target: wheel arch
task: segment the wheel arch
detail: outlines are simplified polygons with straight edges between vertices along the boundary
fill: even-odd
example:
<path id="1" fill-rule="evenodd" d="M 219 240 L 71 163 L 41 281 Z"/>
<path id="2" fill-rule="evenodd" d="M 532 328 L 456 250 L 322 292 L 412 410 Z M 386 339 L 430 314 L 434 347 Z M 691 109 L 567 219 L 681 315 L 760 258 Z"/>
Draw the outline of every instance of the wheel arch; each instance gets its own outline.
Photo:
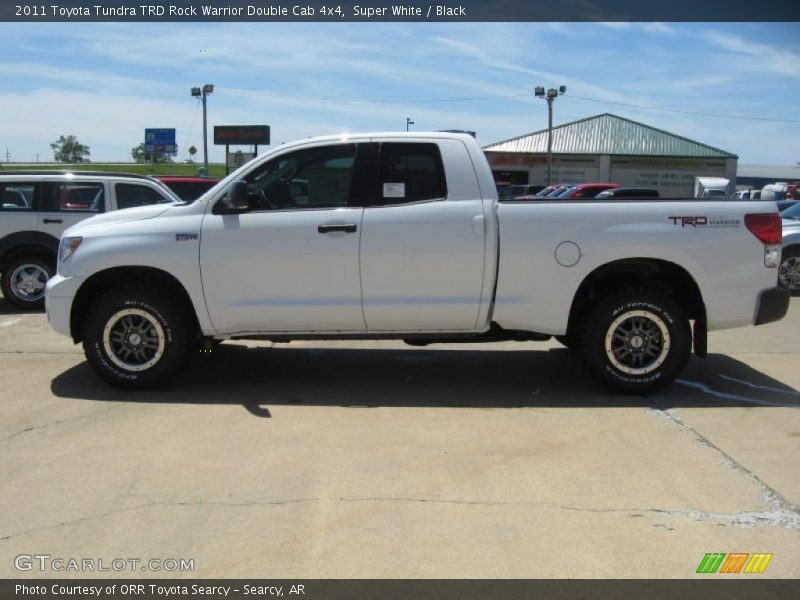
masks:
<path id="1" fill-rule="evenodd" d="M 94 300 L 106 291 L 123 284 L 136 284 L 158 289 L 172 298 L 190 326 L 192 335 L 199 335 L 200 327 L 195 309 L 188 292 L 181 282 L 170 273 L 154 267 L 132 266 L 120 266 L 97 272 L 88 278 L 80 287 L 72 304 L 70 319 L 70 332 L 75 343 L 83 342 L 83 325 Z"/>
<path id="2" fill-rule="evenodd" d="M 0 239 L 0 268 L 4 268 L 7 264 L 17 256 L 27 253 L 46 257 L 55 263 L 57 256 L 59 244 L 59 240 L 53 236 L 43 232 L 35 231 L 20 231 L 6 236 Z"/>
<path id="3" fill-rule="evenodd" d="M 667 260 L 641 257 L 616 260 L 598 267 L 586 276 L 578 287 L 571 304 L 568 322 L 568 332 L 576 331 L 596 300 L 614 289 L 635 285 L 662 290 L 670 295 L 681 306 L 689 319 L 695 320 L 695 351 L 702 356 L 705 350 L 706 307 L 699 287 L 693 276 L 683 267 Z"/>

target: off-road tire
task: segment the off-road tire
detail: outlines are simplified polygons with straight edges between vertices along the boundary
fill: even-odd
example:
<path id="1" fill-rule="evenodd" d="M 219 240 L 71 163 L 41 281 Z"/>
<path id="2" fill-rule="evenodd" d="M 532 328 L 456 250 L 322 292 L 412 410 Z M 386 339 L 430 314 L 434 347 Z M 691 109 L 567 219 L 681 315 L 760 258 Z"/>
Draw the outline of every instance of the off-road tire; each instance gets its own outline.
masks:
<path id="1" fill-rule="evenodd" d="M 186 318 L 168 296 L 154 290 L 148 290 L 126 285 L 110 290 L 93 304 L 83 327 L 83 348 L 88 362 L 98 375 L 114 386 L 129 389 L 147 389 L 163 384 L 176 374 L 185 361 L 190 343 Z"/>
<path id="2" fill-rule="evenodd" d="M 655 289 L 634 287 L 611 293 L 599 300 L 586 319 L 581 350 L 587 366 L 594 376 L 613 391 L 625 394 L 650 394 L 672 383 L 683 370 L 689 358 L 692 345 L 690 323 L 681 307 L 665 292 Z"/>

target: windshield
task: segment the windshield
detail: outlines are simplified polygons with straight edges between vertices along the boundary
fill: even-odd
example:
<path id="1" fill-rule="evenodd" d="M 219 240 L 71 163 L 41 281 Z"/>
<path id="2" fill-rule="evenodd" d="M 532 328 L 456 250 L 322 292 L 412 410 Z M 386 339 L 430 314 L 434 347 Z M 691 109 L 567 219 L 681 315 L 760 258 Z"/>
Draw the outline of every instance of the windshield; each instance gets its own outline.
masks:
<path id="1" fill-rule="evenodd" d="M 163 192 L 168 198 L 164 198 L 164 203 L 174 202 L 175 203 L 180 203 L 184 201 L 172 190 L 161 181 L 152 177 L 149 179 L 154 182 Z"/>
<path id="2" fill-rule="evenodd" d="M 500 194 L 500 198 L 506 198 L 513 197 L 524 194 L 527 186 L 517 185 L 513 185 L 505 188 Z"/>
<path id="3" fill-rule="evenodd" d="M 559 193 L 565 189 L 564 187 L 560 186 L 554 188 L 549 192 L 544 195 L 544 197 L 551 198 L 552 198 L 556 197 Z"/>
<path id="4" fill-rule="evenodd" d="M 790 207 L 780 213 L 781 218 L 785 219 L 800 220 L 800 202 Z"/>
<path id="5" fill-rule="evenodd" d="M 575 187 L 568 187 L 556 193 L 551 197 L 562 198 L 567 198 L 571 196 L 573 192 L 578 188 Z"/>

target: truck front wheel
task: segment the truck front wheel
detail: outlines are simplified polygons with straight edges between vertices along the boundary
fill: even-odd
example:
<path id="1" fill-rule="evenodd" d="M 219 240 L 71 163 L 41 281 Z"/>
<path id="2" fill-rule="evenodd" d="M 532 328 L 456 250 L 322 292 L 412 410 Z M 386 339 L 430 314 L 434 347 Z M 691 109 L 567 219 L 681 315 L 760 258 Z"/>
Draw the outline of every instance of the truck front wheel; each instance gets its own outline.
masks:
<path id="1" fill-rule="evenodd" d="M 645 394 L 653 392 L 673 382 L 684 369 L 691 351 L 691 334 L 689 321 L 678 304 L 663 291 L 636 288 L 613 293 L 598 303 L 587 319 L 582 351 L 588 367 L 601 382 L 615 391 L 627 394 Z"/>
<path id="2" fill-rule="evenodd" d="M 125 286 L 110 291 L 95 303 L 90 310 L 84 326 L 84 351 L 88 361 L 97 374 L 114 386 L 131 389 L 150 388 L 165 382 L 175 374 L 186 358 L 188 344 L 187 329 L 185 319 L 168 298 L 156 291 L 147 291 L 133 286 Z"/>

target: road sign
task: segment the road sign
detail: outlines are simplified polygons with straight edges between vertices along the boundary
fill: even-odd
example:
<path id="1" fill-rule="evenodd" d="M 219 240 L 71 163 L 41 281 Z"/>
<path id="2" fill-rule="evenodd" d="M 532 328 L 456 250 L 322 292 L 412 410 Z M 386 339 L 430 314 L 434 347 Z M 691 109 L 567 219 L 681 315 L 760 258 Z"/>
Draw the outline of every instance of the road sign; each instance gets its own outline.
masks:
<path id="1" fill-rule="evenodd" d="M 145 152 L 151 152 L 173 154 L 177 152 L 176 143 L 176 130 L 173 128 L 149 128 L 145 130 Z"/>
<path id="2" fill-rule="evenodd" d="M 250 152 L 235 151 L 237 152 L 229 152 L 227 156 L 227 160 L 226 167 L 238 168 L 242 166 L 247 162 L 251 160 L 255 157 L 255 153 Z"/>

